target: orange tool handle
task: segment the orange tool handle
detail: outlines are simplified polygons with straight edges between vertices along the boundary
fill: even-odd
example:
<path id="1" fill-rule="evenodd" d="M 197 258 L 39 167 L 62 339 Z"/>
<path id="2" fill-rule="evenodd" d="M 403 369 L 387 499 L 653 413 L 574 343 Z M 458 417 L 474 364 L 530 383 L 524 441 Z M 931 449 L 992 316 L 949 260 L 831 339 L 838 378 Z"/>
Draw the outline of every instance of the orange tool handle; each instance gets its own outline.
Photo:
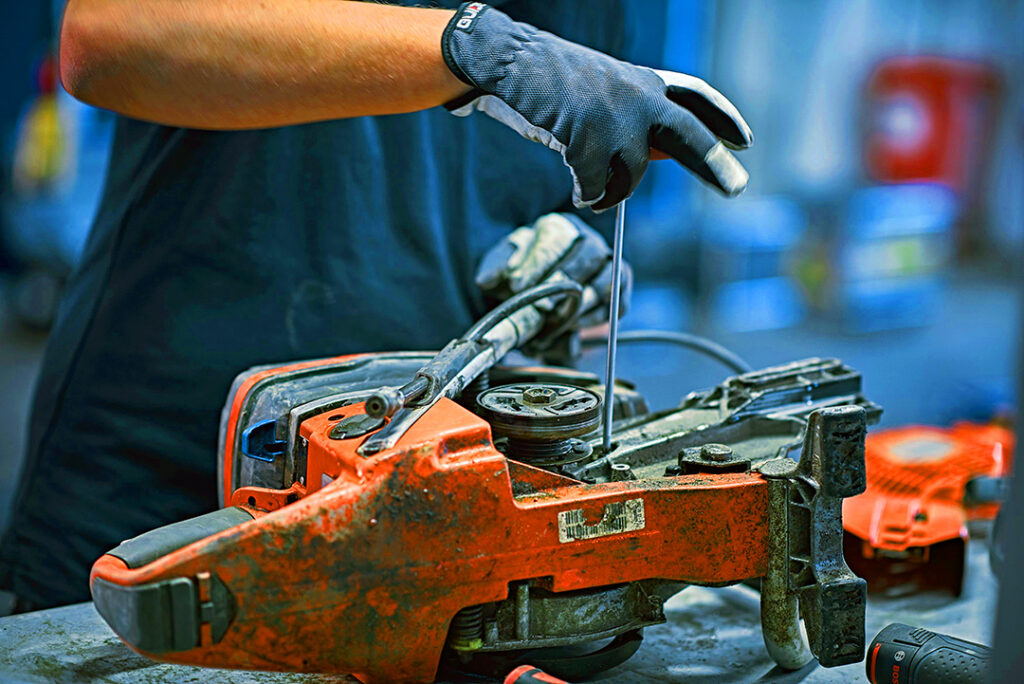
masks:
<path id="1" fill-rule="evenodd" d="M 504 680 L 504 684 L 569 684 L 566 681 L 555 677 L 544 672 L 540 669 L 531 665 L 523 665 L 518 667 L 509 673 Z"/>

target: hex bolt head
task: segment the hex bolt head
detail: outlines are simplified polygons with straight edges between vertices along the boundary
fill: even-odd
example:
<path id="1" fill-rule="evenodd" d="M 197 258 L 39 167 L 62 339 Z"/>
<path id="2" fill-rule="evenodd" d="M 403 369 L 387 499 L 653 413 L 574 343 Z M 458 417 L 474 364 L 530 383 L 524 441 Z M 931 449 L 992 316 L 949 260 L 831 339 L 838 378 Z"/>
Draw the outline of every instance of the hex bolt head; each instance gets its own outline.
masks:
<path id="1" fill-rule="evenodd" d="M 524 402 L 535 405 L 543 405 L 550 404 L 557 397 L 557 392 L 553 389 L 546 387 L 532 387 L 522 391 L 522 398 Z"/>
<path id="2" fill-rule="evenodd" d="M 702 459 L 711 461 L 722 462 L 730 460 L 733 453 L 732 448 L 724 444 L 712 443 L 702 445 L 700 453 Z"/>

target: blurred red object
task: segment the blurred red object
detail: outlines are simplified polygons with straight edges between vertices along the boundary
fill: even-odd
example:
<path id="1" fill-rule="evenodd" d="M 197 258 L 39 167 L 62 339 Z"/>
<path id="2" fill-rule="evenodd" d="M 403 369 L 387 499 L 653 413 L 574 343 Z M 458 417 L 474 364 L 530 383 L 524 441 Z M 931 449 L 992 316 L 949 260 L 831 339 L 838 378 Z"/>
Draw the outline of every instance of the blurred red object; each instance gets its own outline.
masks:
<path id="1" fill-rule="evenodd" d="M 852 570 L 866 579 L 871 590 L 911 582 L 930 588 L 945 588 L 957 595 L 961 592 L 969 522 L 992 520 L 998 512 L 1001 484 L 1010 473 L 1014 443 L 1014 433 L 1000 426 L 959 423 L 950 428 L 912 426 L 868 434 L 865 453 L 867 488 L 863 494 L 844 500 L 843 523 L 846 534 L 846 559 Z"/>
<path id="2" fill-rule="evenodd" d="M 872 179 L 881 182 L 929 181 L 945 184 L 962 195 L 973 196 L 987 166 L 1002 87 L 999 71 L 988 64 L 966 60 L 938 57 L 902 56 L 887 59 L 880 63 L 869 78 L 867 88 L 869 125 L 865 149 L 867 172 Z"/>
<path id="3" fill-rule="evenodd" d="M 35 75 L 35 80 L 37 92 L 42 95 L 48 95 L 55 92 L 57 83 L 57 66 L 55 58 L 48 54 L 39 60 L 36 66 Z"/>

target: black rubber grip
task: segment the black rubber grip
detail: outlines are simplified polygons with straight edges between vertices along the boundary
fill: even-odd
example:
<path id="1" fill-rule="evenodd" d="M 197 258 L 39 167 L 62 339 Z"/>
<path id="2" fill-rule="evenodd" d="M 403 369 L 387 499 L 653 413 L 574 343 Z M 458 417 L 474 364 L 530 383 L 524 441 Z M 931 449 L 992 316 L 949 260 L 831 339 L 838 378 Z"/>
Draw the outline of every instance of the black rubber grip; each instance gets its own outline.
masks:
<path id="1" fill-rule="evenodd" d="M 253 519 L 253 515 L 241 507 L 228 507 L 190 519 L 160 527 L 123 542 L 107 554 L 122 559 L 130 569 L 138 568 L 189 544 Z"/>
<path id="2" fill-rule="evenodd" d="M 986 680 L 991 649 L 986 646 L 954 637 L 898 623 L 894 623 L 881 630 L 869 646 L 866 661 L 867 678 L 874 684 L 983 684 Z"/>

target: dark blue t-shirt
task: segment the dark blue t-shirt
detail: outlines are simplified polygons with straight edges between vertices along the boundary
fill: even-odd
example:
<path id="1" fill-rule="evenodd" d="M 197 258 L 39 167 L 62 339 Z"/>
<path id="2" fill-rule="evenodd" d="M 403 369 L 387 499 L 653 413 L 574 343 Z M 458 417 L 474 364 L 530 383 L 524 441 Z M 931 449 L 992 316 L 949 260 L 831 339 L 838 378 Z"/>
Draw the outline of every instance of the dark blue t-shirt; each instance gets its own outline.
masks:
<path id="1" fill-rule="evenodd" d="M 463 120 L 437 108 L 415 114 L 353 119 L 259 131 L 214 132 L 172 128 L 122 118 L 118 121 L 105 191 L 80 268 L 72 279 L 45 357 L 32 415 L 27 460 L 9 529 L 0 548 L 0 585 L 38 607 L 88 599 L 88 569 L 96 558 L 127 537 L 216 508 L 216 448 L 219 412 L 234 375 L 254 365 L 362 351 L 436 349 L 468 327 L 484 308 L 472 276 L 481 253 L 512 229 L 548 212 L 568 208 L 571 180 L 560 156 L 479 113 Z M 623 42 L 623 10 L 618 0 L 584 2 L 507 2 L 501 7 L 513 17 L 613 53 Z"/>

